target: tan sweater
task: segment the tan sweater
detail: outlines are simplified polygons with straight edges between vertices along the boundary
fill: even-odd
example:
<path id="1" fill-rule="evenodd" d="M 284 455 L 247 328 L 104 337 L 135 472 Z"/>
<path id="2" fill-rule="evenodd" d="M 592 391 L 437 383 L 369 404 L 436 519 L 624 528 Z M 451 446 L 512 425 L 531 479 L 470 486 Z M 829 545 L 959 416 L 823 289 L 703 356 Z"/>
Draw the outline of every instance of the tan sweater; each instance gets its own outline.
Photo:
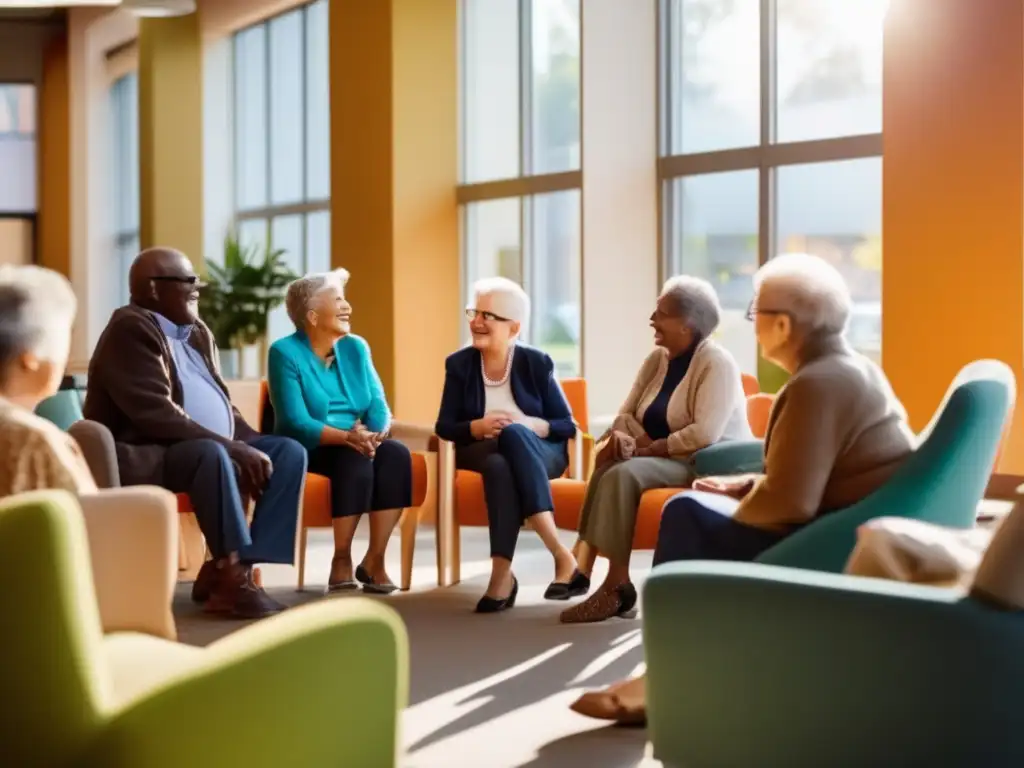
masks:
<path id="1" fill-rule="evenodd" d="M 669 456 L 683 458 L 720 440 L 752 439 L 746 413 L 746 400 L 738 367 L 731 354 L 713 340 L 704 340 L 698 345 L 686 374 L 671 396 L 667 410 L 667 419 L 671 432 L 668 441 Z M 656 348 L 643 363 L 630 392 L 611 428 L 640 438 L 645 432 L 642 422 L 645 413 L 660 391 L 667 373 L 669 360 L 667 352 L 662 348 Z"/>
<path id="2" fill-rule="evenodd" d="M 76 494 L 95 493 L 98 489 L 77 443 L 55 425 L 8 401 L 0 399 L 0 497 L 36 490 L 65 490 Z"/>
<path id="3" fill-rule="evenodd" d="M 885 483 L 914 448 L 915 438 L 907 425 L 905 412 L 882 371 L 872 361 L 852 351 L 842 338 L 832 338 L 805 353 L 805 361 L 778 394 L 770 415 L 765 440 L 765 471 L 737 509 L 733 519 L 758 527 L 779 530 L 806 523 L 822 513 L 841 509 L 860 501 Z"/>

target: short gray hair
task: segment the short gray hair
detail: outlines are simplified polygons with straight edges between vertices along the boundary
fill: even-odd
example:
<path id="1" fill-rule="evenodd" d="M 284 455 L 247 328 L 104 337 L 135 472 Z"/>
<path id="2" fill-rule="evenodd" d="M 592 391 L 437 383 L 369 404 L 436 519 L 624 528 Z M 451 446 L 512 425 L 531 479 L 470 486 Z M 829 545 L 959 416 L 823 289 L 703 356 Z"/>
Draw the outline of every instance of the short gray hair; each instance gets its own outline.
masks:
<path id="1" fill-rule="evenodd" d="M 341 267 L 330 272 L 322 273 L 312 273 L 294 281 L 288 286 L 285 301 L 286 309 L 289 317 L 298 330 L 304 330 L 306 323 L 306 316 L 313 307 L 314 301 L 318 295 L 328 290 L 335 289 L 342 295 L 350 276 L 349 272 Z"/>
<path id="2" fill-rule="evenodd" d="M 474 283 L 472 291 L 472 301 L 475 302 L 481 296 L 488 295 L 497 297 L 498 314 L 508 319 L 519 322 L 524 329 L 527 324 L 530 314 L 530 299 L 524 289 L 517 283 L 507 278 L 501 277 L 493 277 L 479 280 Z"/>
<path id="3" fill-rule="evenodd" d="M 707 281 L 693 276 L 682 275 L 671 278 L 665 282 L 659 298 L 667 299 L 669 311 L 686 322 L 701 339 L 707 338 L 716 330 L 720 322 L 721 310 L 718 296 L 711 284 Z"/>
<path id="4" fill-rule="evenodd" d="M 852 298 L 845 280 L 837 269 L 820 257 L 803 253 L 791 253 L 777 256 L 762 266 L 754 276 L 755 295 L 759 294 L 764 286 L 770 284 L 780 304 L 765 309 L 785 310 L 791 317 L 794 325 L 805 333 L 810 334 L 820 333 L 836 335 L 844 332 L 851 312 Z"/>
<path id="5" fill-rule="evenodd" d="M 70 283 L 64 276 L 54 271 L 36 266 L 9 266 L 0 266 L 0 377 L 6 372 L 9 365 L 21 355 L 28 352 L 55 363 L 65 366 L 69 352 L 72 329 L 77 308 L 77 301 Z"/>

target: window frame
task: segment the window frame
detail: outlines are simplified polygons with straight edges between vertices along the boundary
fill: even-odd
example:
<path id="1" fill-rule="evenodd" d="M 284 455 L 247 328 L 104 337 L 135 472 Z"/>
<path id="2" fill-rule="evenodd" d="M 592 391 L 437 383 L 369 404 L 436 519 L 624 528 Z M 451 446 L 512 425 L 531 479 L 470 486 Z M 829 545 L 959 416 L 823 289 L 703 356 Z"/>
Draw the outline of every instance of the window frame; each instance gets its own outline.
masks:
<path id="1" fill-rule="evenodd" d="M 231 100 L 232 178 L 232 229 L 237 233 L 244 222 L 255 221 L 264 223 L 264 243 L 272 244 L 273 221 L 278 218 L 296 215 L 301 217 L 302 262 L 304 271 L 308 271 L 309 215 L 331 211 L 331 197 L 309 197 L 309 90 L 307 86 L 309 65 L 308 59 L 309 15 L 310 8 L 322 1 L 329 11 L 329 0 L 310 0 L 233 31 L 230 38 L 232 63 L 230 88 Z M 270 25 L 278 18 L 297 12 L 301 16 L 301 78 L 299 120 L 298 133 L 301 137 L 302 147 L 300 169 L 302 194 L 300 201 L 284 204 L 271 204 L 273 177 L 273 148 L 271 139 L 273 106 L 272 97 L 272 66 Z M 264 80 L 264 128 L 267 139 L 265 155 L 263 159 L 267 191 L 265 204 L 258 206 L 244 207 L 239 204 L 238 171 L 242 144 L 239 140 L 237 117 L 238 94 L 237 61 L 239 35 L 263 26 Z"/>
<path id="2" fill-rule="evenodd" d="M 775 143 L 778 106 L 776 95 L 778 0 L 759 0 L 760 125 L 759 143 L 755 146 L 672 155 L 674 54 L 672 36 L 672 0 L 659 0 L 657 53 L 658 59 L 658 97 L 659 154 L 657 169 L 659 204 L 659 269 L 662 282 L 676 270 L 673 245 L 683 233 L 677 232 L 674 217 L 673 181 L 680 178 L 729 171 L 758 170 L 758 264 L 763 265 L 777 253 L 777 172 L 780 167 L 881 157 L 883 153 L 882 132 L 782 143 Z"/>
<path id="3" fill-rule="evenodd" d="M 579 334 L 576 376 L 584 376 L 585 344 L 584 322 L 585 312 L 582 279 L 585 250 L 582 235 L 582 151 L 578 169 L 546 173 L 534 173 L 533 139 L 535 131 L 534 110 L 534 57 L 533 0 L 518 0 L 519 110 L 519 176 L 485 181 L 466 182 L 467 110 L 466 74 L 468 63 L 467 42 L 466 3 L 474 0 L 458 0 L 458 78 L 459 100 L 458 128 L 459 132 L 459 182 L 455 189 L 459 216 L 460 242 L 460 296 L 466 297 L 473 280 L 470 252 L 469 206 L 476 203 L 513 199 L 518 200 L 520 207 L 519 227 L 520 267 L 522 286 L 534 306 L 538 304 L 535 294 L 535 237 L 533 208 L 537 195 L 578 190 L 580 199 L 580 249 Z M 580 59 L 582 63 L 582 20 L 584 11 L 583 0 L 576 0 L 579 9 L 580 27 Z M 531 343 L 538 326 L 533 317 L 527 330 L 526 340 Z M 583 110 L 581 106 L 579 113 L 579 142 L 582 147 Z M 460 334 L 463 343 L 469 339 L 468 329 L 463 323 Z M 582 104 L 582 67 L 579 76 L 580 100 Z"/>

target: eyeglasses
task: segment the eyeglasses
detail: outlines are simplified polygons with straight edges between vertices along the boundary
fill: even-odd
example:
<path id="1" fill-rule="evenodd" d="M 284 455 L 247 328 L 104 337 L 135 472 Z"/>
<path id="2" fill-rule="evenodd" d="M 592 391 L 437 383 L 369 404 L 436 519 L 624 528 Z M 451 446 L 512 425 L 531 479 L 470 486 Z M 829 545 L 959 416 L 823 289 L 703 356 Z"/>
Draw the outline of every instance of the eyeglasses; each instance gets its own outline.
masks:
<path id="1" fill-rule="evenodd" d="M 489 322 L 494 321 L 507 322 L 511 322 L 510 318 L 506 318 L 487 311 L 481 311 L 474 308 L 467 308 L 465 311 L 466 317 L 471 320 L 476 319 L 478 316 Z"/>
<path id="2" fill-rule="evenodd" d="M 777 310 L 760 308 L 755 306 L 755 302 L 751 300 L 746 313 L 746 319 L 749 321 L 753 321 L 758 314 L 765 315 L 787 315 L 790 313 L 785 310 Z"/>
<path id="3" fill-rule="evenodd" d="M 173 282 L 202 287 L 205 287 L 205 283 L 201 281 L 199 277 L 195 275 L 182 276 L 162 275 L 152 277 L 149 279 L 156 281 L 169 282 Z"/>

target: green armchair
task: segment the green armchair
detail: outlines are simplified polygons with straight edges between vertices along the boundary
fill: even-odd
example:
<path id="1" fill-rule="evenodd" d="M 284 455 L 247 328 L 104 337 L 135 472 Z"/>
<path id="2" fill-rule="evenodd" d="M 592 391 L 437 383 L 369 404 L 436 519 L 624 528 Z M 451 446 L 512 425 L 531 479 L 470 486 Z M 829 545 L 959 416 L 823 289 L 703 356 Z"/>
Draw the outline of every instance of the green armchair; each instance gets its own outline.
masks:
<path id="1" fill-rule="evenodd" d="M 0 696 L 10 704 L 0 727 L 5 765 L 135 767 L 270 766 L 396 766 L 399 752 L 399 717 L 408 696 L 408 646 L 404 627 L 394 610 L 368 600 L 348 599 L 298 608 L 241 630 L 203 649 L 129 632 L 103 636 L 92 582 L 83 520 L 74 498 L 64 492 L 39 492 L 0 501 L 0 579 L 8 588 L 0 623 L 5 642 L 4 672 L 0 673 Z"/>

